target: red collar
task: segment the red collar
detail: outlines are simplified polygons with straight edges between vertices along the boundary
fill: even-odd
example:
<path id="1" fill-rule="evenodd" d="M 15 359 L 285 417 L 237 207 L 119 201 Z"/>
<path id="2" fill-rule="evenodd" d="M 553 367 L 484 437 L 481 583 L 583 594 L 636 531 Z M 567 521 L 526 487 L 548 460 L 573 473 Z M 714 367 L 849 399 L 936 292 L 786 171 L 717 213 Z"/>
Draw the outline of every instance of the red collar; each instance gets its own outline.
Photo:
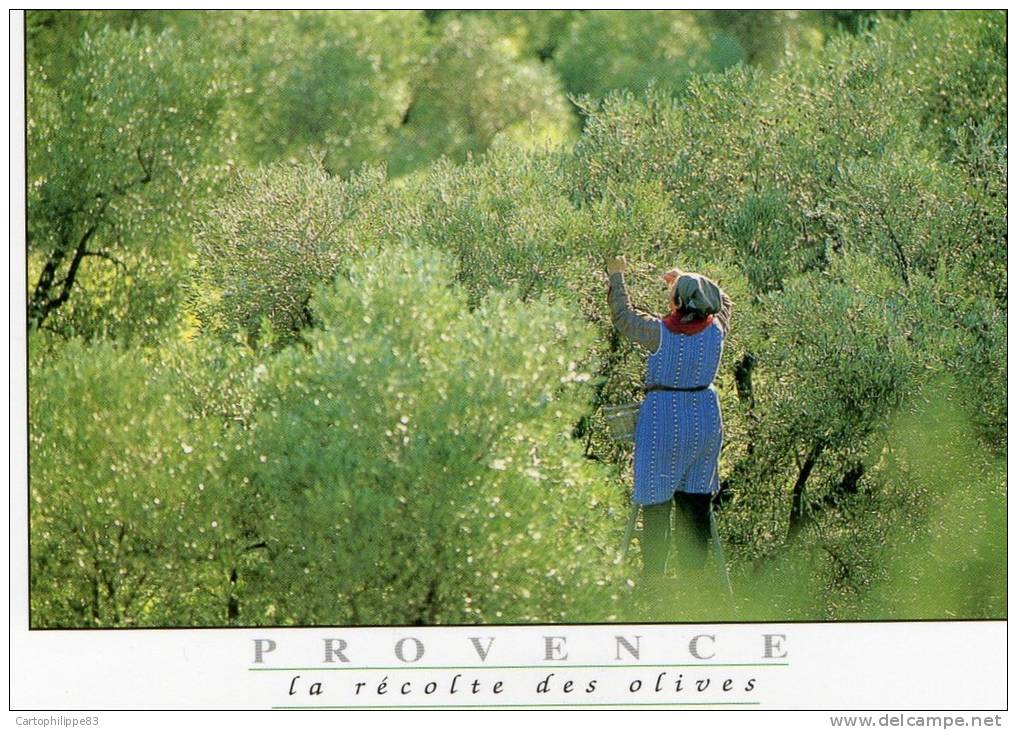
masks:
<path id="1" fill-rule="evenodd" d="M 681 322 L 681 318 L 685 315 L 682 310 L 675 310 L 661 320 L 670 332 L 678 334 L 692 335 L 697 334 L 707 328 L 713 321 L 713 316 L 712 314 L 700 319 L 695 319 L 688 322 Z"/>

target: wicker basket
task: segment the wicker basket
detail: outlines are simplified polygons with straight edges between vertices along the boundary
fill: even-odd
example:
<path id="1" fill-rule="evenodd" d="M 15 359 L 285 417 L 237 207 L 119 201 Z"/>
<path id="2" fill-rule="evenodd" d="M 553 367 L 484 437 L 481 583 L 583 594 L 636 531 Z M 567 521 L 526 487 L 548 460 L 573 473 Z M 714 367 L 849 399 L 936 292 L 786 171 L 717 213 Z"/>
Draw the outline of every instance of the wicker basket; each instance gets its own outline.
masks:
<path id="1" fill-rule="evenodd" d="M 614 441 L 634 442 L 635 437 L 636 419 L 642 403 L 631 403 L 619 405 L 606 405 L 602 407 L 603 414 L 608 425 L 611 437 Z"/>

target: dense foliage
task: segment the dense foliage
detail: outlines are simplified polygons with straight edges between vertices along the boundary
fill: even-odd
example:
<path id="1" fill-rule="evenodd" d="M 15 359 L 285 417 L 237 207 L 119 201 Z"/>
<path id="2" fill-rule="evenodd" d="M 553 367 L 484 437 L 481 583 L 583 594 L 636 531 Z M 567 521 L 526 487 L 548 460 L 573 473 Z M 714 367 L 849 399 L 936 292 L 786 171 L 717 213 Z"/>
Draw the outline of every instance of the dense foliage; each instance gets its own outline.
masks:
<path id="1" fill-rule="evenodd" d="M 416 623 L 740 618 L 979 617 L 1005 615 L 1006 283 L 1006 17 L 1002 12 L 913 12 L 900 17 L 802 12 L 389 12 L 57 13 L 29 12 L 29 203 L 32 617 L 33 626 Z M 645 353 L 613 333 L 606 305 L 603 260 L 624 253 L 635 304 L 658 312 L 666 306 L 659 272 L 676 265 L 715 277 L 736 304 L 718 383 L 725 425 L 717 515 L 738 600 L 721 607 L 709 591 L 678 591 L 656 602 L 638 588 L 638 558 L 615 564 L 627 513 L 632 448 L 611 440 L 601 407 L 639 399 Z M 930 550 L 945 571 L 934 575 L 922 560 Z M 926 460 L 930 441 L 950 444 Z"/>
<path id="2" fill-rule="evenodd" d="M 188 203 L 209 190 L 206 156 L 217 142 L 214 131 L 229 91 L 208 48 L 186 44 L 166 31 L 157 35 L 147 29 L 128 32 L 106 28 L 81 38 L 76 65 L 61 84 L 49 87 L 44 66 L 28 70 L 31 101 L 28 124 L 28 245 L 34 256 L 28 318 L 35 329 L 45 325 L 64 334 L 102 333 L 115 325 L 124 338 L 154 329 L 180 303 L 173 290 L 182 267 L 176 239 L 187 218 Z M 89 297 L 77 296 L 76 288 L 90 288 Z M 143 298 L 134 295 L 138 287 L 147 292 Z"/>

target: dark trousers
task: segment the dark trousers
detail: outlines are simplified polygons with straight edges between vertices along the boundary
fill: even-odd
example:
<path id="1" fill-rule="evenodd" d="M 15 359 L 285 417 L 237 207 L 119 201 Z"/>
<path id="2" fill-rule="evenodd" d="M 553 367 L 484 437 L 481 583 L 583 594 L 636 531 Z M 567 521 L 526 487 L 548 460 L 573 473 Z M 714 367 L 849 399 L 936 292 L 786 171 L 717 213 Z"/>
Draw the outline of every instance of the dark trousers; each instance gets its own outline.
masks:
<path id="1" fill-rule="evenodd" d="M 701 569 L 707 558 L 711 536 L 710 529 L 710 514 L 711 494 L 699 494 L 677 491 L 673 499 L 676 515 L 676 537 L 680 567 L 684 570 Z M 665 503 L 643 507 L 643 533 L 641 541 L 644 569 L 647 574 L 663 574 L 671 543 L 671 514 L 672 500 Z"/>

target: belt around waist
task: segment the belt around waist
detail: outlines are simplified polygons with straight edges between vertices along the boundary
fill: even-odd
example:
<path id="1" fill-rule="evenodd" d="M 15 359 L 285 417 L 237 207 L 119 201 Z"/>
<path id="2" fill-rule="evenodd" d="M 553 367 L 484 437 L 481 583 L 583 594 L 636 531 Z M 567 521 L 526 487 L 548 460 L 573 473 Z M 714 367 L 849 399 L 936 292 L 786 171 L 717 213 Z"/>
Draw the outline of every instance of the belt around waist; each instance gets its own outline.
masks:
<path id="1" fill-rule="evenodd" d="M 660 385 L 655 385 L 644 387 L 644 393 L 649 393 L 655 391 L 689 392 L 696 392 L 705 390 L 709 388 L 711 384 L 707 384 L 702 386 L 683 388 Z"/>

